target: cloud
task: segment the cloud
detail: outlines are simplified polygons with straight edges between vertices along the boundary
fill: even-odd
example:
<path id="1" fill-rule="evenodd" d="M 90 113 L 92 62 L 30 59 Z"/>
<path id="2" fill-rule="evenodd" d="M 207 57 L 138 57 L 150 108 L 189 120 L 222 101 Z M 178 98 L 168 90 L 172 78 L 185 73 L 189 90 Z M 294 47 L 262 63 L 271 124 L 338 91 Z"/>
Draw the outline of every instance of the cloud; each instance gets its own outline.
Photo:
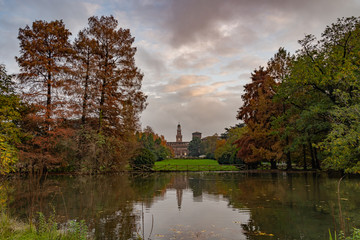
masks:
<path id="1" fill-rule="evenodd" d="M 225 72 L 237 72 L 245 70 L 258 68 L 260 66 L 266 64 L 266 60 L 265 60 L 262 58 L 253 55 L 251 56 L 243 56 L 242 58 L 238 59 L 232 61 L 227 63 L 222 69 Z"/>
<path id="2" fill-rule="evenodd" d="M 207 76 L 195 75 L 183 75 L 173 81 L 172 83 L 165 86 L 164 87 L 164 91 L 167 92 L 176 92 L 185 88 L 187 88 L 195 84 L 197 84 L 203 82 L 208 81 L 211 79 Z"/>
<path id="3" fill-rule="evenodd" d="M 48 20 L 63 19 L 66 25 L 74 35 L 81 29 L 87 26 L 87 18 L 93 15 L 114 15 L 118 20 L 121 27 L 130 29 L 135 39 L 134 45 L 138 50 L 136 54 L 136 65 L 144 72 L 143 89 L 149 96 L 149 105 L 142 115 L 143 126 L 149 125 L 170 140 L 175 138 L 177 122 L 182 122 L 185 139 L 190 139 L 192 131 L 202 131 L 204 136 L 222 132 L 223 128 L 237 123 L 235 116 L 237 110 L 241 105 L 241 95 L 244 85 L 250 82 L 250 73 L 260 65 L 264 65 L 280 46 L 292 52 L 299 48 L 297 40 L 302 39 L 307 32 L 319 36 L 326 26 L 336 21 L 336 17 L 359 16 L 360 4 L 358 0 L 270 0 L 130 0 L 65 0 L 61 1 L 49 0 L 31 0 L 27 1 L 17 0 L 8 1 L 0 0 L 0 42 L 1 62 L 6 64 L 9 74 L 18 70 L 14 57 L 19 52 L 17 39 L 18 28 L 29 25 L 36 19 Z"/>
<path id="4" fill-rule="evenodd" d="M 191 53 L 189 54 L 183 54 L 180 56 L 174 59 L 173 63 L 176 68 L 181 69 L 195 69 L 199 70 L 213 66 L 220 61 L 219 60 L 219 59 L 213 56 L 211 57 L 199 57 L 199 54 Z"/>

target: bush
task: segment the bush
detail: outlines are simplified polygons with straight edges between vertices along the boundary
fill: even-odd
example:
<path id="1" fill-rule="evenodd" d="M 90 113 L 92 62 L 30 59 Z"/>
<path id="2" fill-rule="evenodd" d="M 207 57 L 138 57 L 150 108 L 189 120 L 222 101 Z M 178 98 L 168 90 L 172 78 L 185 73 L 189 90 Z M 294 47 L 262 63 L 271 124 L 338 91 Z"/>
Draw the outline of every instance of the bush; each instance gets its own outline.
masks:
<path id="1" fill-rule="evenodd" d="M 134 157 L 130 159 L 130 163 L 131 167 L 135 170 L 145 170 L 150 169 L 153 167 L 155 163 L 156 157 L 151 151 L 146 148 L 141 148 L 138 152 Z"/>
<path id="2" fill-rule="evenodd" d="M 232 154 L 228 152 L 223 153 L 219 158 L 218 161 L 219 164 L 232 164 Z"/>

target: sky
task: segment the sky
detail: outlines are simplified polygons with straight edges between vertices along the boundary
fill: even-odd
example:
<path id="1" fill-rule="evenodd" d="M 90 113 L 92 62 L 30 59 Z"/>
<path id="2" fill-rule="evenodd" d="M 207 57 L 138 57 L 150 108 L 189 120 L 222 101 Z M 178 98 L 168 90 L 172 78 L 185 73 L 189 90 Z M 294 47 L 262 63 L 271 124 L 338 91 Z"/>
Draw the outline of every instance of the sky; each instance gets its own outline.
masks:
<path id="1" fill-rule="evenodd" d="M 360 10 L 360 0 L 60 0 L 0 0 L 0 64 L 4 64 L 9 74 L 18 73 L 19 69 L 15 60 L 19 53 L 18 30 L 38 19 L 48 21 L 63 19 L 66 26 L 72 33 L 72 40 L 79 31 L 86 27 L 88 18 L 92 16 L 113 15 L 118 21 L 120 27 L 130 29 L 132 36 L 136 38 L 133 46 L 137 47 L 136 64 L 144 74 L 143 90 L 148 97 L 146 110 L 140 115 L 142 128 L 149 126 L 157 133 L 164 136 L 169 141 L 175 141 L 177 123 L 182 125 L 183 142 L 191 140 L 191 133 L 197 131 L 206 136 L 224 133 L 224 128 L 232 126 L 240 122 L 236 118 L 237 111 L 242 105 L 243 86 L 250 82 L 250 74 L 260 66 L 266 66 L 267 61 L 282 47 L 294 54 L 299 47 L 298 41 L 308 33 L 320 38 L 324 28 L 342 17 L 359 16 Z"/>

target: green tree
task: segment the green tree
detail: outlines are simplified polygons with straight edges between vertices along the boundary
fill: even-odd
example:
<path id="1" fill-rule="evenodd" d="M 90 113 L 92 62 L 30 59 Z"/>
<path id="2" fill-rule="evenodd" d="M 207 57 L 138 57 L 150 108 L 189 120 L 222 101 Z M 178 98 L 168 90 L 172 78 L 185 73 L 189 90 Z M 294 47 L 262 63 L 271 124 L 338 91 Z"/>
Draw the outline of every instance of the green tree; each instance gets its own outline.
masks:
<path id="1" fill-rule="evenodd" d="M 207 159 L 215 159 L 215 155 L 216 145 L 218 138 L 219 138 L 217 134 L 214 134 L 216 135 L 206 137 L 203 139 L 202 140 L 200 146 L 200 153 L 201 155 L 205 155 Z"/>
<path id="2" fill-rule="evenodd" d="M 241 159 L 237 157 L 237 154 L 240 149 L 240 148 L 236 143 L 237 140 L 240 139 L 247 130 L 247 128 L 242 124 L 243 125 L 238 125 L 234 127 L 226 128 L 226 133 L 222 134 L 223 138 L 222 140 L 218 140 L 215 152 L 215 158 L 219 163 L 220 164 L 237 164 L 241 163 Z"/>
<path id="3" fill-rule="evenodd" d="M 197 157 L 200 156 L 200 149 L 201 139 L 200 139 L 196 137 L 190 141 L 188 146 L 189 156 L 193 157 Z"/>
<path id="4" fill-rule="evenodd" d="M 322 157 L 326 167 L 356 172 L 358 168 L 359 156 L 357 135 L 360 116 L 357 111 L 359 102 L 359 57 L 360 43 L 359 39 L 360 33 L 360 18 L 351 17 L 340 19 L 335 23 L 325 29 L 319 41 L 312 35 L 307 35 L 304 39 L 299 41 L 301 48 L 298 53 L 289 78 L 281 88 L 287 97 L 287 101 L 298 108 L 292 116 L 297 116 L 294 127 L 304 136 L 298 138 L 297 144 L 309 146 L 313 167 L 319 168 Z"/>
<path id="5" fill-rule="evenodd" d="M 21 105 L 19 97 L 15 94 L 14 89 L 14 82 L 12 81 L 12 77 L 7 74 L 6 70 L 4 65 L 0 65 L 0 174 L 5 174 L 11 171 L 15 170 L 15 165 L 18 160 L 17 150 L 16 145 L 20 143 L 20 128 L 18 127 L 18 123 L 21 117 L 20 110 L 21 112 Z"/>
<path id="6" fill-rule="evenodd" d="M 140 170 L 147 170 L 151 169 L 154 165 L 156 158 L 156 157 L 151 151 L 146 148 L 141 148 L 137 153 L 135 156 L 130 159 L 130 164 L 133 169 Z"/>

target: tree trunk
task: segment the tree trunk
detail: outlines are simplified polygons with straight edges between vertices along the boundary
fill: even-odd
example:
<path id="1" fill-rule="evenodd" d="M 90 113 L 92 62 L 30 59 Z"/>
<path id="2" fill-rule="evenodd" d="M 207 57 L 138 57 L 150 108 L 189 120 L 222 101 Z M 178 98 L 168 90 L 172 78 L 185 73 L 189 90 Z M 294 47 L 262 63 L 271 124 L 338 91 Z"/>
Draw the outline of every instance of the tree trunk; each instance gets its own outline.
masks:
<path id="1" fill-rule="evenodd" d="M 277 169 L 276 161 L 274 160 L 270 160 L 271 165 L 271 169 Z"/>
<path id="2" fill-rule="evenodd" d="M 108 53 L 106 53 L 105 56 L 104 73 L 102 85 L 101 94 L 100 104 L 99 115 L 99 127 L 98 131 L 101 132 L 102 130 L 102 123 L 104 116 L 104 112 L 105 94 L 107 82 L 108 58 Z"/>
<path id="3" fill-rule="evenodd" d="M 52 73 L 48 72 L 47 87 L 47 100 L 46 105 L 45 122 L 48 131 L 50 130 L 50 126 L 51 110 L 51 86 L 52 88 L 51 81 L 51 74 Z"/>
<path id="4" fill-rule="evenodd" d="M 315 161 L 316 169 L 321 169 L 319 160 L 317 156 L 317 150 L 318 149 L 314 148 L 314 155 Z"/>
<path id="5" fill-rule="evenodd" d="M 286 154 L 287 160 L 287 170 L 291 170 L 292 168 L 291 156 L 289 150 Z M 286 140 L 286 145 L 289 146 L 289 139 L 287 135 Z"/>
<path id="6" fill-rule="evenodd" d="M 302 145 L 303 151 L 303 169 L 306 170 L 307 170 L 306 157 L 306 148 L 305 144 Z"/>
<path id="7" fill-rule="evenodd" d="M 315 159 L 314 158 L 313 150 L 310 140 L 308 143 L 310 151 L 311 159 L 311 161 L 312 169 L 316 169 Z"/>
<path id="8" fill-rule="evenodd" d="M 82 110 L 82 116 L 81 121 L 82 119 L 82 125 L 85 125 L 86 121 L 87 107 L 88 94 L 89 76 L 89 55 L 87 61 L 86 66 L 87 66 L 85 79 L 84 88 L 84 94 Z"/>

